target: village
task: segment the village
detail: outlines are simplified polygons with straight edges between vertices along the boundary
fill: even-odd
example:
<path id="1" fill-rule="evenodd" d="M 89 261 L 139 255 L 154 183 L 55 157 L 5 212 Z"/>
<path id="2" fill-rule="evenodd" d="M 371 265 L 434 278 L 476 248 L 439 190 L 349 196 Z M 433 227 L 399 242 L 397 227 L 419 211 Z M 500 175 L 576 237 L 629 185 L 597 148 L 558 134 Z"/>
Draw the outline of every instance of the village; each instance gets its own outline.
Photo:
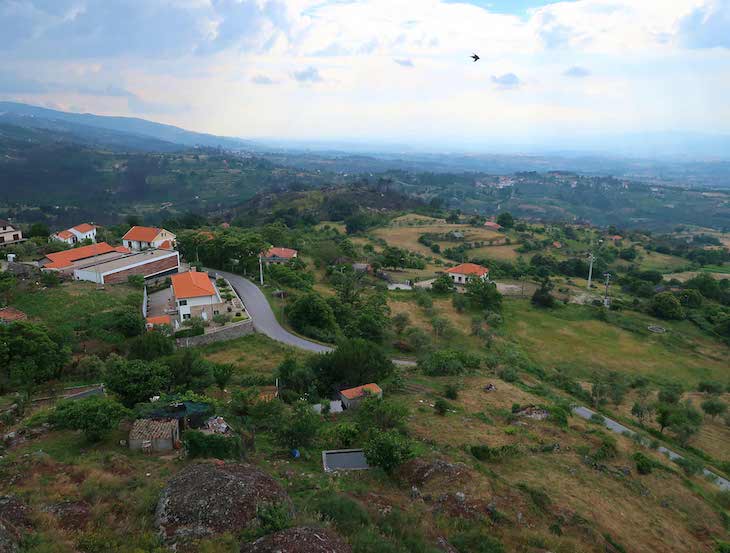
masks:
<path id="1" fill-rule="evenodd" d="M 0 500 L 0 518 L 9 540 L 20 544 L 32 527 L 60 543 L 86 543 L 78 539 L 120 539 L 104 532 L 117 493 L 133 494 L 132 480 L 141 476 L 155 515 L 142 514 L 145 533 L 135 540 L 142 551 L 157 546 L 190 552 L 204 545 L 225 552 L 230 544 L 322 544 L 326 551 L 378 551 L 412 539 L 419 551 L 467 551 L 476 542 L 503 552 L 489 533 L 495 528 L 506 543 L 519 544 L 524 528 L 533 528 L 543 544 L 571 543 L 585 548 L 584 534 L 609 523 L 610 509 L 585 524 L 559 517 L 546 505 L 561 504 L 588 511 L 569 496 L 571 478 L 598 478 L 617 502 L 630 484 L 636 497 L 666 496 L 665 479 L 691 478 L 702 494 L 674 489 L 671 496 L 714 522 L 716 515 L 701 499 L 730 491 L 723 461 L 726 451 L 714 436 L 727 432 L 721 417 L 709 417 L 687 436 L 695 449 L 687 449 L 680 426 L 670 422 L 671 441 L 647 415 L 634 409 L 668 393 L 667 372 L 702 365 L 705 372 L 694 388 L 675 392 L 689 400 L 722 403 L 728 392 L 712 388 L 725 372 L 726 350 L 698 357 L 681 341 L 674 353 L 635 353 L 647 339 L 660 349 L 681 332 L 713 344 L 682 321 L 632 314 L 643 328 L 640 339 L 621 310 L 635 295 L 625 286 L 603 284 L 605 268 L 596 262 L 594 284 L 587 275 L 541 276 L 551 254 L 567 264 L 583 244 L 594 242 L 597 253 L 632 248 L 654 264 L 641 236 L 587 228 L 529 226 L 509 219 L 449 222 L 407 213 L 378 228 L 350 235 L 341 222 L 325 222 L 301 232 L 276 223 L 251 232 L 224 223 L 194 229 L 135 225 L 110 230 L 87 222 L 27 240 L 20 225 L 0 220 L 8 236 L 2 262 L 4 306 L 0 308 L 0 330 L 10 347 L 1 402 L 0 469 L 5 463 L 31 508 L 15 496 Z M 568 339 L 561 363 L 569 362 L 588 344 L 567 334 L 587 325 L 594 333 L 595 360 L 605 368 L 600 375 L 552 368 L 557 344 Z M 80 472 L 89 490 L 61 502 L 36 489 L 45 463 L 58 471 L 50 490 Z M 440 523 L 436 530 L 409 534 L 421 522 L 398 522 L 402 538 L 387 533 L 396 509 Z M 641 364 L 647 381 L 635 385 L 616 368 L 632 358 Z M 533 272 L 522 275 L 505 269 L 524 250 Z M 652 293 L 680 295 L 686 287 L 669 279 Z M 91 494 L 96 478 L 112 479 L 121 487 Z M 7 514 L 46 509 L 48 521 Z M 95 460 L 99 454 L 126 468 L 120 474 Z M 23 477 L 23 453 L 39 456 Z M 87 465 L 84 469 L 63 452 L 71 446 Z M 138 523 L 134 509 L 123 512 L 124 524 Z M 559 479 L 563 489 L 546 488 L 544 478 Z M 645 543 L 661 544 L 664 537 L 641 535 Z M 500 490 L 487 502 L 484 490 L 492 485 Z M 624 349 L 615 350 L 614 332 L 620 332 Z M 493 479 L 494 469 L 511 483 Z M 693 460 L 702 446 L 704 463 Z M 479 252 L 495 261 L 480 263 Z"/>

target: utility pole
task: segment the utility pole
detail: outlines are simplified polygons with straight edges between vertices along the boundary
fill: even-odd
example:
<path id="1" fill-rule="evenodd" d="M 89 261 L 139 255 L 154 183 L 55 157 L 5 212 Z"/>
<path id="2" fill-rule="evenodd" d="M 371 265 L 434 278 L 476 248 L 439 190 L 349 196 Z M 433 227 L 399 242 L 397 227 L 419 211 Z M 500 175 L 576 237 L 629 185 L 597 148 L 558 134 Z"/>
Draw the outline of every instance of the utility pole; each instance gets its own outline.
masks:
<path id="1" fill-rule="evenodd" d="M 262 261 L 262 257 L 263 256 L 259 255 L 259 263 L 260 283 L 262 287 L 264 285 L 263 268 Z"/>
<path id="2" fill-rule="evenodd" d="M 588 255 L 590 265 L 589 266 L 588 284 L 587 285 L 588 290 L 592 289 L 591 288 L 592 278 L 593 264 L 596 259 L 592 252 L 589 252 Z"/>
<path id="3" fill-rule="evenodd" d="M 610 272 L 608 272 L 603 275 L 606 277 L 605 286 L 604 307 L 608 308 L 610 304 L 609 299 L 609 286 L 611 278 L 611 276 Z"/>

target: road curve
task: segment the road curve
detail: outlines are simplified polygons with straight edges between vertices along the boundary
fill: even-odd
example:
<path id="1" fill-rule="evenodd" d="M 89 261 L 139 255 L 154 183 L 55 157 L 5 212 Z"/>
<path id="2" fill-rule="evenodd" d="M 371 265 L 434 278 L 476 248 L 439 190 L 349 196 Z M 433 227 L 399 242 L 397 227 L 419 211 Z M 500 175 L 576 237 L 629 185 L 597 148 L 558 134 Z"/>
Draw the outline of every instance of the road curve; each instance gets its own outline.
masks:
<path id="1" fill-rule="evenodd" d="M 277 320 L 268 300 L 261 290 L 251 281 L 241 276 L 227 272 L 215 270 L 208 270 L 213 274 L 217 274 L 227 279 L 241 298 L 251 317 L 256 330 L 272 339 L 299 349 L 317 353 L 323 353 L 332 351 L 331 347 L 304 339 L 289 332 L 282 327 Z"/>
<path id="2" fill-rule="evenodd" d="M 315 353 L 324 353 L 332 351 L 332 347 L 308 340 L 295 335 L 283 328 L 277 320 L 268 300 L 259 287 L 249 280 L 239 275 L 232 273 L 218 270 L 206 269 L 209 273 L 220 275 L 229 281 L 244 303 L 251 317 L 256 330 L 274 340 L 296 348 Z M 394 363 L 401 366 L 415 366 L 416 362 L 409 360 L 393 359 Z"/>

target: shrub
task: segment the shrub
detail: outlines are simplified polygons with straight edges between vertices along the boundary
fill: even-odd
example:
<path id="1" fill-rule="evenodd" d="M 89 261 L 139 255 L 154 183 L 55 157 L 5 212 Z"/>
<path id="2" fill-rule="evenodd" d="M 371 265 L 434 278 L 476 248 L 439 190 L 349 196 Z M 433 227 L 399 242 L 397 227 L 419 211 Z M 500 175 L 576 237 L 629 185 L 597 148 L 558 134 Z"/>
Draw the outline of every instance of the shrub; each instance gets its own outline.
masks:
<path id="1" fill-rule="evenodd" d="M 726 387 L 722 385 L 722 383 L 714 381 L 701 381 L 698 385 L 698 391 L 708 394 L 714 395 L 718 395 L 723 393 Z"/>
<path id="2" fill-rule="evenodd" d="M 486 530 L 476 528 L 472 530 L 462 532 L 451 538 L 449 543 L 458 550 L 459 553 L 504 553 L 505 549 L 501 542 L 497 539 L 487 534 Z"/>
<path id="3" fill-rule="evenodd" d="M 453 384 L 447 384 L 444 390 L 444 397 L 451 400 L 456 400 L 459 394 L 458 387 Z"/>
<path id="4" fill-rule="evenodd" d="M 388 430 L 401 428 L 408 415 L 408 409 L 404 404 L 388 399 L 382 399 L 375 397 L 369 397 L 361 401 L 356 412 L 355 419 L 359 427 L 362 431 L 366 431 L 372 428 L 376 428 L 380 430 Z"/>
<path id="5" fill-rule="evenodd" d="M 88 441 L 99 441 L 109 432 L 117 427 L 121 419 L 130 414 L 122 405 L 112 399 L 101 396 L 93 396 L 84 399 L 76 400 L 65 400 L 58 403 L 50 417 L 50 423 L 59 428 L 82 431 Z"/>
<path id="6" fill-rule="evenodd" d="M 468 370 L 474 370 L 479 368 L 481 364 L 481 359 L 476 355 L 457 350 L 440 350 L 435 352 L 430 353 L 419 359 L 418 366 L 424 373 L 430 376 L 442 376 L 463 374 Z"/>
<path id="7" fill-rule="evenodd" d="M 196 430 L 188 430 L 183 435 L 183 441 L 187 454 L 191 458 L 241 459 L 243 452 L 243 447 L 240 438 L 237 436 L 230 437 L 216 434 L 206 434 Z"/>
<path id="8" fill-rule="evenodd" d="M 663 319 L 682 319 L 686 316 L 680 302 L 671 292 L 661 292 L 652 298 L 649 308 L 652 314 Z"/>
<path id="9" fill-rule="evenodd" d="M 445 416 L 448 411 L 451 407 L 449 403 L 445 399 L 441 398 L 437 398 L 434 405 L 435 410 L 437 414 L 441 416 Z"/>
<path id="10" fill-rule="evenodd" d="M 144 288 L 145 284 L 145 278 L 141 275 L 129 275 L 127 279 L 127 283 L 131 286 L 135 288 L 140 289 Z"/>
<path id="11" fill-rule="evenodd" d="M 547 493 L 543 490 L 531 487 L 524 483 L 520 483 L 517 487 L 528 495 L 536 507 L 543 511 L 545 511 L 551 504 L 551 500 Z"/>
<path id="12" fill-rule="evenodd" d="M 292 448 L 309 446 L 314 440 L 321 426 L 321 419 L 312 409 L 308 403 L 301 401 L 296 403 L 292 412 L 287 419 L 283 421 L 277 431 L 279 441 L 283 446 Z"/>
<path id="13" fill-rule="evenodd" d="M 259 524 L 258 533 L 261 535 L 265 535 L 280 531 L 289 527 L 291 522 L 291 513 L 288 507 L 284 502 L 277 504 L 261 504 L 256 506 L 256 517 Z"/>
<path id="14" fill-rule="evenodd" d="M 516 457 L 519 452 L 518 446 L 510 444 L 493 448 L 486 445 L 481 445 L 471 446 L 469 450 L 472 455 L 479 460 L 484 461 L 499 461 L 508 458 Z"/>
<path id="15" fill-rule="evenodd" d="M 364 446 L 364 453 L 369 465 L 381 468 L 386 472 L 390 473 L 404 462 L 413 457 L 413 450 L 408 440 L 396 431 L 389 431 L 385 432 L 379 431 L 374 433 Z"/>
<path id="16" fill-rule="evenodd" d="M 314 507 L 323 519 L 331 522 L 341 531 L 346 534 L 352 534 L 371 523 L 368 511 L 358 502 L 346 496 L 338 494 L 327 494 L 321 496 L 315 500 Z"/>
<path id="17" fill-rule="evenodd" d="M 146 333 L 133 339 L 130 344 L 129 355 L 130 359 L 152 360 L 164 356 L 172 354 L 174 350 L 174 343 L 170 338 L 159 332 L 153 330 Z"/>
<path id="18" fill-rule="evenodd" d="M 104 371 L 104 363 L 97 355 L 89 355 L 80 359 L 76 368 L 76 373 L 85 380 L 96 380 L 100 378 Z"/>
<path id="19" fill-rule="evenodd" d="M 228 323 L 231 322 L 232 317 L 231 316 L 227 314 L 220 313 L 218 314 L 213 316 L 213 322 L 219 325 L 224 326 Z"/>
<path id="20" fill-rule="evenodd" d="M 612 459 L 616 457 L 618 453 L 617 444 L 616 439 L 611 436 L 603 435 L 601 440 L 601 444 L 593 456 L 594 461 L 602 461 Z"/>
<path id="21" fill-rule="evenodd" d="M 519 378 L 518 373 L 513 367 L 507 367 L 500 370 L 498 374 L 499 377 L 506 382 L 512 383 L 517 381 Z"/>
<path id="22" fill-rule="evenodd" d="M 693 459 L 687 458 L 677 458 L 673 461 L 682 469 L 686 476 L 693 476 L 699 474 L 703 471 L 703 466 L 700 462 Z"/>
<path id="23" fill-rule="evenodd" d="M 656 464 L 653 460 L 648 457 L 640 452 L 634 454 L 633 458 L 636 464 L 636 469 L 639 474 L 646 475 L 651 473 Z"/>

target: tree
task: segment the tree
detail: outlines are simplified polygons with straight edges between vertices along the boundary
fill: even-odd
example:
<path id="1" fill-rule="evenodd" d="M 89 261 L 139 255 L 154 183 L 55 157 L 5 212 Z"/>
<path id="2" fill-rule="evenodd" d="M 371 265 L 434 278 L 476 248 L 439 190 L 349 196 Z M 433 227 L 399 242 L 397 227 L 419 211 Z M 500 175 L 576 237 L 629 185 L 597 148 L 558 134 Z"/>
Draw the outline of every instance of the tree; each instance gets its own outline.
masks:
<path id="1" fill-rule="evenodd" d="M 513 217 L 511 213 L 507 212 L 502 212 L 497 216 L 496 221 L 500 225 L 505 228 L 512 228 L 515 222 Z"/>
<path id="2" fill-rule="evenodd" d="M 498 291 L 495 283 L 479 278 L 473 278 L 466 284 L 466 294 L 473 306 L 492 311 L 500 311 L 502 303 L 502 296 Z"/>
<path id="3" fill-rule="evenodd" d="M 355 418 L 361 431 L 366 432 L 374 428 L 381 430 L 399 429 L 403 427 L 405 421 L 409 413 L 408 408 L 402 403 L 373 396 L 364 398 L 360 403 L 356 411 Z"/>
<path id="4" fill-rule="evenodd" d="M 437 316 L 432 318 L 431 322 L 435 335 L 440 337 L 444 335 L 449 328 L 450 324 L 447 318 Z"/>
<path id="5" fill-rule="evenodd" d="M 290 303 L 286 310 L 287 318 L 294 329 L 304 334 L 317 339 L 332 340 L 339 330 L 332 307 L 316 292 L 308 292 L 297 297 Z"/>
<path id="6" fill-rule="evenodd" d="M 128 407 L 133 407 L 135 404 L 148 401 L 152 397 L 169 390 L 171 382 L 170 369 L 165 365 L 158 362 L 150 362 L 139 360 L 125 360 L 117 356 L 110 356 L 106 364 L 106 371 L 105 382 L 108 389 L 117 395 L 122 403 Z"/>
<path id="7" fill-rule="evenodd" d="M 708 415 L 714 418 L 721 415 L 727 411 L 727 404 L 716 398 L 711 398 L 702 402 L 701 405 L 702 410 Z"/>
<path id="8" fill-rule="evenodd" d="M 7 325 L 0 325 L 0 389 L 4 388 L 8 383 L 21 386 L 33 386 L 60 376 L 61 371 L 70 359 L 70 351 L 61 338 L 49 332 L 44 326 L 24 321 L 20 321 Z"/>
<path id="9" fill-rule="evenodd" d="M 131 359 L 152 360 L 174 353 L 174 343 L 172 339 L 157 331 L 153 330 L 133 339 L 130 344 L 129 356 Z"/>
<path id="10" fill-rule="evenodd" d="M 406 313 L 398 313 L 393 316 L 391 320 L 391 324 L 397 335 L 401 335 L 410 322 L 410 316 Z"/>
<path id="11" fill-rule="evenodd" d="M 437 414 L 441 416 L 445 416 L 448 411 L 451 407 L 449 403 L 445 399 L 441 398 L 437 398 L 434 404 L 434 407 Z"/>
<path id="12" fill-rule="evenodd" d="M 676 320 L 683 319 L 685 315 L 680 301 L 670 292 L 661 292 L 653 297 L 650 304 L 650 309 L 651 313 L 660 318 L 665 319 L 674 319 Z"/>
<path id="13" fill-rule="evenodd" d="M 468 305 L 468 301 L 463 294 L 454 294 L 452 298 L 452 304 L 456 311 L 462 314 L 466 309 Z"/>
<path id="14" fill-rule="evenodd" d="M 657 422 L 660 426 L 661 433 L 667 428 L 676 435 L 681 443 L 686 443 L 692 435 L 698 431 L 702 421 L 702 416 L 697 410 L 693 408 L 689 402 L 685 402 L 687 403 L 674 405 L 660 403 L 657 407 Z"/>
<path id="15" fill-rule="evenodd" d="M 61 282 L 57 272 L 53 271 L 42 271 L 40 278 L 41 283 L 44 287 L 51 288 L 59 286 Z"/>
<path id="16" fill-rule="evenodd" d="M 171 377 L 171 389 L 181 392 L 191 391 L 196 392 L 202 392 L 213 383 L 212 363 L 202 358 L 199 352 L 186 348 L 165 359 L 164 362 L 168 367 Z"/>
<path id="17" fill-rule="evenodd" d="M 312 443 L 317 435 L 321 426 L 321 420 L 320 416 L 316 414 L 308 403 L 301 401 L 295 404 L 293 409 L 290 414 L 277 430 L 278 439 L 283 446 L 291 448 L 306 447 Z"/>
<path id="18" fill-rule="evenodd" d="M 145 286 L 145 278 L 141 275 L 129 275 L 127 279 L 127 283 L 131 286 L 137 289 L 143 289 Z"/>
<path id="19" fill-rule="evenodd" d="M 548 277 L 543 279 L 543 280 L 539 288 L 534 293 L 531 299 L 531 303 L 537 307 L 548 308 L 554 307 L 556 303 L 554 298 L 550 292 L 554 286 Z"/>
<path id="20" fill-rule="evenodd" d="M 8 272 L 0 272 L 0 306 L 7 304 L 10 301 L 11 293 L 14 290 L 17 283 L 17 280 L 13 274 Z"/>
<path id="21" fill-rule="evenodd" d="M 116 428 L 121 420 L 130 415 L 129 411 L 116 401 L 112 399 L 100 396 L 93 396 L 78 400 L 66 400 L 59 402 L 50 417 L 51 423 L 58 428 L 82 431 L 88 441 L 99 441 L 110 431 Z"/>
<path id="22" fill-rule="evenodd" d="M 648 416 L 649 417 L 653 413 L 654 407 L 650 404 L 644 401 L 637 401 L 632 405 L 631 413 L 642 425 Z"/>
<path id="23" fill-rule="evenodd" d="M 212 375 L 214 379 L 216 384 L 221 391 L 225 389 L 231 378 L 233 373 L 233 364 L 224 364 L 218 363 L 213 365 L 212 370 Z"/>
<path id="24" fill-rule="evenodd" d="M 399 433 L 395 431 L 382 432 L 374 432 L 371 437 L 365 444 L 363 450 L 368 463 L 371 466 L 382 468 L 386 473 L 390 473 L 414 455 L 412 448 L 408 440 Z"/>
<path id="25" fill-rule="evenodd" d="M 37 237 L 44 238 L 48 238 L 50 235 L 50 231 L 47 225 L 43 223 L 33 223 L 30 227 L 28 235 L 29 238 Z"/>
<path id="26" fill-rule="evenodd" d="M 314 373 L 310 367 L 300 362 L 295 358 L 289 357 L 282 362 L 278 367 L 276 372 L 279 379 L 279 384 L 282 388 L 295 391 L 297 394 L 302 395 L 315 391 L 316 387 L 315 377 Z"/>
<path id="27" fill-rule="evenodd" d="M 725 386 L 721 383 L 716 381 L 701 381 L 698 385 L 698 391 L 706 394 L 717 395 L 721 394 L 725 390 Z"/>
<path id="28" fill-rule="evenodd" d="M 455 290 L 456 286 L 453 280 L 449 274 L 443 273 L 436 278 L 432 284 L 431 288 L 433 292 L 440 294 L 450 293 Z"/>
<path id="29" fill-rule="evenodd" d="M 105 366 L 103 361 L 96 355 L 90 355 L 84 357 L 79 360 L 76 369 L 76 373 L 82 378 L 88 381 L 96 381 L 103 375 Z"/>
<path id="30" fill-rule="evenodd" d="M 314 373 L 318 386 L 319 391 L 324 394 L 330 393 L 334 390 L 380 381 L 391 375 L 394 369 L 394 365 L 379 346 L 361 338 L 341 340 L 334 351 L 311 358 L 309 363 Z"/>
<path id="31" fill-rule="evenodd" d="M 683 389 L 681 385 L 677 383 L 667 383 L 658 391 L 658 402 L 673 405 L 678 404 L 683 394 Z"/>

